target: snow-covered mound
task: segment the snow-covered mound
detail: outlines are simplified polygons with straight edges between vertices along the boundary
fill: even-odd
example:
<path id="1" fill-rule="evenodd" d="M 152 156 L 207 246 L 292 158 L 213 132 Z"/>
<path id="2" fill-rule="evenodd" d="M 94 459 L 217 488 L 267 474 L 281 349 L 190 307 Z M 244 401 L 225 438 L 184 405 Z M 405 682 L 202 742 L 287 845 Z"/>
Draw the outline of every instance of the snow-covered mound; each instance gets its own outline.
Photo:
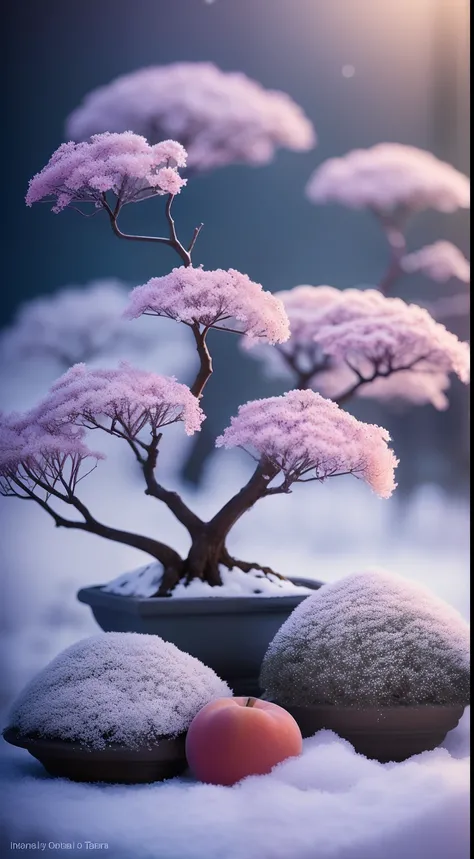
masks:
<path id="1" fill-rule="evenodd" d="M 279 630 L 270 645 L 263 661 L 260 683 L 266 695 L 284 704 L 340 704 L 358 706 L 409 704 L 467 704 L 469 700 L 469 628 L 458 612 L 423 587 L 384 571 L 375 570 L 353 574 L 332 584 L 325 585 L 297 607 Z"/>
<path id="2" fill-rule="evenodd" d="M 63 651 L 32 680 L 13 705 L 9 725 L 26 735 L 80 742 L 93 748 L 100 748 L 112 742 L 135 746 L 157 741 L 160 737 L 177 735 L 185 731 L 198 711 L 213 698 L 231 696 L 229 688 L 213 671 L 198 660 L 157 636 L 132 633 L 103 633 L 80 641 Z"/>
<path id="3" fill-rule="evenodd" d="M 286 579 L 282 579 L 275 575 L 267 574 L 255 568 L 246 573 L 236 567 L 231 570 L 221 565 L 220 572 L 223 584 L 215 588 L 206 582 L 196 579 L 192 581 L 187 585 L 184 581 L 179 583 L 171 593 L 172 598 L 234 597 L 243 596 L 284 596 L 313 593 L 312 589 L 303 586 L 299 586 Z M 123 596 L 148 597 L 156 596 L 163 574 L 163 565 L 159 562 L 155 562 L 121 575 L 102 587 L 103 591 Z"/>

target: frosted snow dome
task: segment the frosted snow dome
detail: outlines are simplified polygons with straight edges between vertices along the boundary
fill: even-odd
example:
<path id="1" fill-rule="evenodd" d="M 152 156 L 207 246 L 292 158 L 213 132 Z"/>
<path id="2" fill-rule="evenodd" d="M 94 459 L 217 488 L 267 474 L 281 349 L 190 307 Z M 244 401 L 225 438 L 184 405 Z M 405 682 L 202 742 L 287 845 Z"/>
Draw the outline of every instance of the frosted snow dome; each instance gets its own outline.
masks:
<path id="1" fill-rule="evenodd" d="M 263 661 L 260 683 L 266 697 L 288 706 L 334 705 L 357 706 L 383 706 L 423 704 L 467 705 L 469 701 L 469 628 L 459 613 L 422 586 L 383 571 L 367 571 L 354 574 L 322 587 L 298 606 L 278 631 L 268 649 Z"/>
<path id="2" fill-rule="evenodd" d="M 111 632 L 96 635 L 78 642 L 59 654 L 28 684 L 15 703 L 10 715 L 9 726 L 26 736 L 78 742 L 94 749 L 102 748 L 112 742 L 134 747 L 155 743 L 159 738 L 176 736 L 186 731 L 191 721 L 200 709 L 212 699 L 233 695 L 228 686 L 208 666 L 155 635 Z"/>

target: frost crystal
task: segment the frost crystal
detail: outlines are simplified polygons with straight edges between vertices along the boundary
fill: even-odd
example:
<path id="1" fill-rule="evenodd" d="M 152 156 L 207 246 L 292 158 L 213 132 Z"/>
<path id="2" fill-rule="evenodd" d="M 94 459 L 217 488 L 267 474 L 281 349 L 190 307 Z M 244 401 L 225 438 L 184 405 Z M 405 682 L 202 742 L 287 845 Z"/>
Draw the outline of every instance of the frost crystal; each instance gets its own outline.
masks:
<path id="1" fill-rule="evenodd" d="M 289 335 L 288 321 L 282 303 L 270 293 L 264 290 L 261 285 L 250 280 L 248 276 L 233 269 L 208 271 L 202 268 L 180 267 L 172 270 L 168 275 L 153 278 L 147 283 L 134 289 L 131 294 L 130 304 L 125 315 L 132 320 L 144 314 L 163 316 L 191 325 L 196 323 L 206 328 L 237 329 L 251 340 L 265 340 L 271 343 L 283 342 Z"/>
<path id="2" fill-rule="evenodd" d="M 61 653 L 34 678 L 17 699 L 10 715 L 9 725 L 26 735 L 78 742 L 96 749 L 115 743 L 135 747 L 158 742 L 160 738 L 176 736 L 186 731 L 192 719 L 203 706 L 215 698 L 231 696 L 230 688 L 212 670 L 193 657 L 155 635 L 116 632 L 99 634 L 78 642 Z"/>
<path id="3" fill-rule="evenodd" d="M 124 129 L 124 133 L 107 133 L 94 135 L 89 142 L 76 143 L 72 141 L 62 144 L 53 154 L 48 163 L 30 182 L 26 200 L 28 206 L 42 200 L 54 202 L 53 211 L 60 212 L 72 203 L 93 203 L 99 208 L 104 205 L 104 195 L 111 191 L 120 206 L 158 194 L 177 194 L 188 180 L 181 179 L 177 171 L 177 167 L 184 167 L 186 163 L 186 153 L 183 147 L 175 141 L 164 141 L 151 146 L 145 138 Z"/>
<path id="4" fill-rule="evenodd" d="M 395 488 L 394 473 L 397 461 L 388 444 L 390 437 L 387 431 L 377 426 L 363 423 L 344 411 L 336 404 L 309 390 L 303 391 L 293 390 L 283 396 L 253 401 L 240 407 L 237 417 L 232 418 L 231 424 L 216 441 L 216 447 L 241 447 L 271 463 L 282 472 L 288 485 L 299 480 L 303 482 L 309 479 L 323 481 L 329 477 L 350 473 L 365 480 L 377 495 L 388 499 Z"/>
<path id="5" fill-rule="evenodd" d="M 419 585 L 383 571 L 368 571 L 351 575 L 334 583 L 325 585 L 299 605 L 279 630 L 270 645 L 263 661 L 260 683 L 266 695 L 285 705 L 316 705 L 381 706 L 427 704 L 467 704 L 469 700 L 469 628 L 457 611 Z"/>
<path id="6" fill-rule="evenodd" d="M 445 283 L 454 278 L 465 283 L 470 283 L 470 264 L 461 251 L 453 243 L 446 241 L 439 241 L 424 247 L 417 251 L 407 255 L 401 260 L 401 267 L 408 273 L 421 272 L 436 282 Z"/>
<path id="7" fill-rule="evenodd" d="M 89 93 L 67 121 L 67 135 L 77 140 L 84 140 L 100 132 L 122 132 L 131 129 L 153 143 L 169 136 L 178 140 L 187 148 L 189 166 L 195 170 L 206 170 L 237 162 L 264 164 L 270 162 L 278 146 L 302 152 L 315 146 L 316 136 L 312 125 L 300 107 L 285 93 L 265 89 L 242 73 L 225 73 L 211 63 L 175 63 L 170 65 L 145 68 L 123 76 Z"/>
<path id="8" fill-rule="evenodd" d="M 470 204 L 470 184 L 468 178 L 449 164 L 438 159 L 431 153 L 417 148 L 396 143 L 380 143 L 370 148 L 354 150 L 342 157 L 328 159 L 316 169 L 309 181 L 306 190 L 308 198 L 315 203 L 335 202 L 354 209 L 368 208 L 386 214 L 401 209 L 414 212 L 430 208 L 445 212 L 451 212 L 459 208 L 468 208 Z"/>

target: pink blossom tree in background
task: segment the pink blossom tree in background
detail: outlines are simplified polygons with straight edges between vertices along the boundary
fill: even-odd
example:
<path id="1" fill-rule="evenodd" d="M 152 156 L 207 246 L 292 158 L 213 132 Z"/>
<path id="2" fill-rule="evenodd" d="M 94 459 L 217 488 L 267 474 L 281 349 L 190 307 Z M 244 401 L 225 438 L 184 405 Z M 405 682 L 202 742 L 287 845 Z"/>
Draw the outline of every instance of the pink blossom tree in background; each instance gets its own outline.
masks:
<path id="1" fill-rule="evenodd" d="M 377 286 L 382 293 L 390 294 L 396 281 L 413 265 L 413 260 L 406 262 L 407 254 L 406 229 L 409 219 L 417 213 L 429 209 L 447 213 L 470 206 L 470 183 L 468 178 L 449 164 L 438 159 L 431 153 L 417 148 L 396 143 L 381 143 L 367 149 L 354 150 L 342 157 L 328 159 L 318 167 L 308 181 L 306 192 L 308 199 L 315 204 L 336 203 L 357 210 L 367 210 L 373 213 L 380 225 L 386 238 L 390 252 L 389 266 Z M 461 252 L 454 258 L 455 251 L 443 248 L 435 250 L 437 254 L 451 254 L 451 276 L 465 278 L 466 264 L 460 266 Z M 424 273 L 432 277 L 432 270 L 427 266 Z"/>
<path id="2" fill-rule="evenodd" d="M 446 284 L 453 279 L 469 286 L 470 282 L 470 264 L 461 251 L 451 242 L 441 240 L 426 246 L 417 251 L 406 255 L 401 261 L 401 266 L 404 272 L 409 274 L 420 273 L 441 284 Z M 446 296 L 424 304 L 433 316 L 440 319 L 468 315 L 470 308 L 470 293 L 466 291 L 454 295 Z"/>
<path id="3" fill-rule="evenodd" d="M 142 137 L 129 133 L 97 135 L 88 143 L 62 145 L 42 171 L 31 180 L 26 203 L 50 201 L 56 213 L 68 207 L 84 212 L 91 204 L 95 212 L 105 214 L 115 235 L 124 238 L 116 220 L 124 204 L 166 193 L 165 214 L 168 225 L 167 237 L 125 236 L 129 240 L 154 241 L 171 246 L 184 264 L 132 291 L 126 314 L 130 319 L 143 315 L 167 316 L 190 328 L 200 365 L 190 388 L 177 380 L 124 365 L 111 369 L 90 368 L 79 363 L 62 376 L 38 405 L 25 413 L 2 416 L 0 438 L 0 473 L 3 494 L 35 501 L 61 528 L 76 529 L 140 549 L 161 565 L 158 595 L 169 596 L 178 583 L 199 580 L 219 587 L 224 569 L 268 576 L 278 589 L 279 576 L 267 567 L 234 559 L 227 549 L 228 535 L 244 513 L 266 496 L 290 493 L 295 484 L 351 474 L 365 481 L 380 498 L 388 498 L 395 487 L 394 472 L 397 462 L 385 430 L 361 422 L 312 390 L 295 390 L 284 395 L 245 404 L 215 444 L 219 446 L 244 448 L 256 464 L 249 481 L 206 522 L 173 490 L 167 488 L 158 480 L 160 457 L 166 456 L 166 427 L 180 423 L 188 436 L 199 430 L 204 417 L 200 402 L 213 370 L 206 335 L 212 329 L 239 335 L 251 343 L 283 344 L 290 336 L 289 322 L 282 302 L 235 269 L 208 271 L 192 266 L 192 253 L 200 228 L 186 245 L 180 241 L 171 212 L 174 198 L 184 185 L 178 170 L 186 164 L 186 152 L 174 141 L 149 146 Z M 188 533 L 191 547 L 185 558 L 159 539 L 116 529 L 99 521 L 79 497 L 78 486 L 97 466 L 103 455 L 88 444 L 91 434 L 98 438 L 97 431 L 124 441 L 142 470 L 146 495 L 166 506 Z M 464 348 L 454 342 L 438 342 L 439 360 L 447 368 L 463 364 Z"/>
<path id="4" fill-rule="evenodd" d="M 192 62 L 179 62 L 168 65 L 145 68 L 119 77 L 110 83 L 93 90 L 71 114 L 66 123 L 66 135 L 75 140 L 87 140 L 97 133 L 132 131 L 143 136 L 153 144 L 169 137 L 179 141 L 188 151 L 188 167 L 192 172 L 209 170 L 235 163 L 262 165 L 271 162 L 277 148 L 285 148 L 299 152 L 311 149 L 317 143 L 314 128 L 300 107 L 285 93 L 267 89 L 241 72 L 224 72 L 212 63 Z"/>
<path id="5" fill-rule="evenodd" d="M 183 374 L 188 378 L 194 362 L 194 350 L 182 327 L 165 320 L 159 323 L 154 319 L 144 320 L 134 326 L 123 316 L 129 302 L 130 287 L 115 278 L 105 278 L 82 285 L 67 286 L 52 294 L 33 299 L 21 305 L 11 325 L 0 333 L 0 358 L 6 370 L 11 373 L 19 366 L 31 361 L 44 366 L 56 375 L 77 363 L 104 361 L 110 362 L 126 356 L 128 360 L 138 360 L 149 365 L 159 361 L 165 372 Z"/>
<path id="6" fill-rule="evenodd" d="M 10 327 L 0 334 L 0 354 L 4 360 L 13 362 L 34 359 L 50 359 L 62 369 L 66 370 L 74 364 L 91 361 L 118 350 L 147 351 L 152 347 L 156 332 L 145 333 L 130 325 L 122 317 L 128 302 L 129 289 L 120 281 L 110 278 L 94 281 L 84 286 L 68 286 L 51 295 L 44 296 L 31 300 L 20 307 Z"/>
<path id="7" fill-rule="evenodd" d="M 469 306 L 469 295 L 463 294 L 427 303 L 425 309 L 388 296 L 403 275 L 420 272 L 438 283 L 446 283 L 453 278 L 467 285 L 470 279 L 470 265 L 460 250 L 450 242 L 440 241 L 411 253 L 407 252 L 405 230 L 409 217 L 430 207 L 443 213 L 470 206 L 470 186 L 468 178 L 430 153 L 408 146 L 384 143 L 365 150 L 355 150 L 340 158 L 330 158 L 318 167 L 307 184 L 306 195 L 314 204 L 337 203 L 350 208 L 370 210 L 380 223 L 389 245 L 391 256 L 388 268 L 376 289 L 347 289 L 342 291 L 330 286 L 300 286 L 276 294 L 283 302 L 290 321 L 291 337 L 270 353 L 268 349 L 254 349 L 254 356 L 262 359 L 270 373 L 288 378 L 298 387 L 318 390 L 342 404 L 354 396 L 421 405 L 429 402 L 439 410 L 448 407 L 446 393 L 451 373 L 468 382 L 468 347 L 433 319 L 465 313 Z"/>
<path id="8" fill-rule="evenodd" d="M 400 400 L 414 404 L 432 403 L 437 409 L 445 409 L 448 403 L 445 393 L 450 384 L 449 377 L 454 374 L 467 384 L 469 377 L 469 347 L 434 319 L 427 310 L 398 298 L 390 298 L 373 289 L 350 289 L 340 290 L 327 286 L 302 286 L 276 294 L 283 303 L 290 322 L 291 337 L 271 351 L 258 346 L 253 352 L 263 360 L 271 373 L 289 378 L 299 389 L 316 388 L 340 404 L 346 403 L 354 396 L 388 400 Z"/>

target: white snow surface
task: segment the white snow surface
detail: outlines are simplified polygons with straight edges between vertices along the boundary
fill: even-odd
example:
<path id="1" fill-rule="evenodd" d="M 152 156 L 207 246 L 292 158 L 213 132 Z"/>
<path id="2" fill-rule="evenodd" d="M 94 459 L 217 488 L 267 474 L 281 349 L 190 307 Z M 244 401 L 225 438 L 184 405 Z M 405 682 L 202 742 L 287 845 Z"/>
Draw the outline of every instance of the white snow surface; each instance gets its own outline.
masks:
<path id="1" fill-rule="evenodd" d="M 171 598 L 191 598 L 257 596 L 261 597 L 274 596 L 285 596 L 301 594 L 309 594 L 313 592 L 310 588 L 299 586 L 290 581 L 263 572 L 257 569 L 253 569 L 247 573 L 235 567 L 231 570 L 224 566 L 220 566 L 220 573 L 223 585 L 214 587 L 201 580 L 194 580 L 187 584 L 183 581 L 178 584 L 171 593 Z M 149 597 L 156 595 L 163 573 L 163 566 L 159 561 L 121 575 L 104 586 L 103 591 L 123 596 Z"/>
<path id="2" fill-rule="evenodd" d="M 370 570 L 350 575 L 334 583 L 326 584 L 298 606 L 277 632 L 267 651 L 262 666 L 261 685 L 267 696 L 284 704 L 330 704 L 390 706 L 396 704 L 467 704 L 469 700 L 470 656 L 469 627 L 459 613 L 424 587 L 382 570 Z"/>
<path id="3" fill-rule="evenodd" d="M 157 636 L 134 633 L 109 632 L 90 637 L 73 645 L 60 654 L 31 681 L 13 706 L 8 724 L 23 734 L 79 742 L 96 749 L 105 747 L 109 743 L 119 743 L 134 747 L 155 742 L 164 736 L 175 736 L 186 731 L 193 718 L 205 704 L 216 698 L 232 696 L 229 687 L 213 671 L 198 660 Z"/>
<path id="4" fill-rule="evenodd" d="M 380 764 L 355 753 L 350 744 L 325 730 L 304 741 L 303 755 L 280 764 L 269 775 L 249 778 L 230 788 L 199 784 L 188 775 L 167 782 L 141 786 L 85 785 L 47 777 L 39 764 L 21 750 L 4 747 L 1 771 L 5 799 L 0 815 L 7 841 L 80 842 L 85 850 L 86 841 L 107 843 L 100 853 L 111 859 L 314 859 L 467 859 L 469 852 L 469 763 L 466 755 L 466 733 L 469 716 L 467 711 L 459 725 L 445 740 L 444 747 L 419 755 L 399 764 Z M 77 849 L 54 849 L 54 856 L 77 856 Z"/>

